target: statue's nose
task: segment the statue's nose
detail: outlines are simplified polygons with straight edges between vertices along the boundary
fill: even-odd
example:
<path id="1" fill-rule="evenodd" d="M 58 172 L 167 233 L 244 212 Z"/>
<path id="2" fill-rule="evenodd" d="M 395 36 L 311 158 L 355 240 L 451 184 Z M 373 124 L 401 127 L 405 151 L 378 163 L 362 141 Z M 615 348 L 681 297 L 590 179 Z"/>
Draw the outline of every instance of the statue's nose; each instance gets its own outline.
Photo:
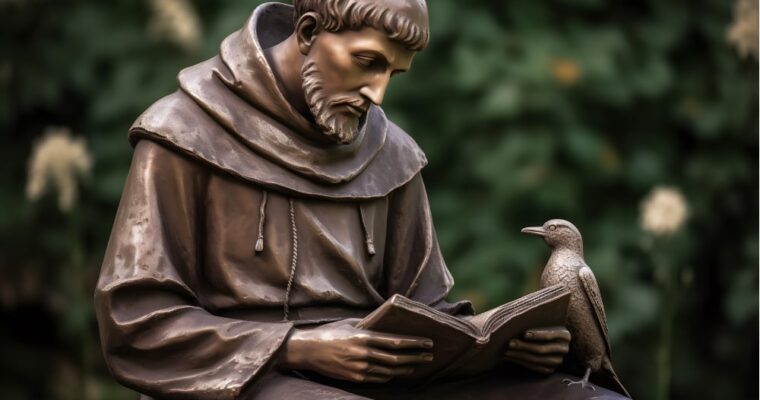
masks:
<path id="1" fill-rule="evenodd" d="M 371 82 L 361 88 L 359 92 L 361 95 L 370 101 L 377 106 L 381 105 L 384 99 L 384 97 L 389 81 L 387 76 L 383 75 L 382 77 L 378 77 Z"/>

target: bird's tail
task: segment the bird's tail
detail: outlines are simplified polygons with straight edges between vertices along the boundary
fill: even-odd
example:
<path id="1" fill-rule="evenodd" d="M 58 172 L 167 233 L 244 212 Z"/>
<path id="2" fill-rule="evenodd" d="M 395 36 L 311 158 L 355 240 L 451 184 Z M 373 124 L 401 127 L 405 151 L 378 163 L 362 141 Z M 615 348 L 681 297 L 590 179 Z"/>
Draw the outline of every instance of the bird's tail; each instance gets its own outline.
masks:
<path id="1" fill-rule="evenodd" d="M 601 370 L 596 374 L 598 375 L 597 380 L 600 381 L 600 385 L 616 391 L 630 398 L 632 398 L 630 394 L 623 385 L 613 368 L 612 364 L 608 357 L 605 357 L 602 366 Z"/>

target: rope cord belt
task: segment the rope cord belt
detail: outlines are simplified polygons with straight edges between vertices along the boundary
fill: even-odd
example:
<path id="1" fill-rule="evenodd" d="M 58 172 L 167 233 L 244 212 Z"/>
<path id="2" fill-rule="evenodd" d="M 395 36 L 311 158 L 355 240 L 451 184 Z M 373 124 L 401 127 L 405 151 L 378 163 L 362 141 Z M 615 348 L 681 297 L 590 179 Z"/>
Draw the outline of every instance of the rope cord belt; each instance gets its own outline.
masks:
<path id="1" fill-rule="evenodd" d="M 289 207 L 292 238 L 292 248 L 290 270 L 289 277 L 284 300 L 283 309 L 284 316 L 282 321 L 288 321 L 289 315 L 289 307 L 290 297 L 294 281 L 298 259 L 298 233 L 295 218 L 294 200 L 290 199 L 289 202 Z"/>

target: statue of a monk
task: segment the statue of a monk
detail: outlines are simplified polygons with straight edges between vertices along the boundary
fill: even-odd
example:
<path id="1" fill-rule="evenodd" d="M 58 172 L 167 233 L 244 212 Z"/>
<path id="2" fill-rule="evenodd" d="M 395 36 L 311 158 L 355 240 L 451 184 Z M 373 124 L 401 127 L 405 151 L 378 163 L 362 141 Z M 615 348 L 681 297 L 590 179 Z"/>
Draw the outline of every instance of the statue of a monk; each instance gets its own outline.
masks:
<path id="1" fill-rule="evenodd" d="M 433 384 L 412 389 L 396 387 L 392 379 L 430 361 L 431 340 L 356 329 L 354 323 L 396 293 L 451 314 L 472 314 L 469 302 L 449 303 L 445 299 L 454 283 L 439 250 L 420 170 L 427 164 L 424 153 L 404 131 L 387 119 L 380 106 L 391 77 L 410 69 L 414 55 L 429 41 L 428 12 L 424 0 L 294 0 L 294 6 L 269 2 L 257 8 L 244 27 L 223 41 L 219 55 L 179 73 L 179 90 L 151 105 L 128 132 L 134 156 L 104 260 L 95 298 L 103 350 L 109 369 L 119 382 L 141 393 L 144 399 L 269 399 L 464 398 L 503 398 L 527 393 L 544 394 L 542 398 L 583 398 L 612 393 L 603 389 L 572 392 L 553 373 L 567 352 L 570 335 L 565 328 L 537 329 L 513 342 L 502 370 L 466 381 Z"/>

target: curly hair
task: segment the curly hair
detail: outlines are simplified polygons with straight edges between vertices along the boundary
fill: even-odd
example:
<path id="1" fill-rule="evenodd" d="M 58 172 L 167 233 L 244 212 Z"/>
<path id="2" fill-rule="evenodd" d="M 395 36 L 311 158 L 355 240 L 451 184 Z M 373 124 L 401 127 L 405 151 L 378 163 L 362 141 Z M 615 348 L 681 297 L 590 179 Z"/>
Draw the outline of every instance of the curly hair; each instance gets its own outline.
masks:
<path id="1" fill-rule="evenodd" d="M 346 30 L 358 30 L 365 26 L 369 26 L 387 32 L 390 39 L 404 44 L 409 50 L 416 51 L 424 49 L 428 44 L 430 35 L 429 28 L 415 23 L 405 15 L 399 15 L 383 5 L 385 1 L 333 0 L 294 0 L 295 16 L 296 23 L 304 13 L 316 12 L 321 21 L 321 27 L 329 32 L 338 32 Z M 418 0 L 421 7 L 426 7 L 424 0 Z"/>

